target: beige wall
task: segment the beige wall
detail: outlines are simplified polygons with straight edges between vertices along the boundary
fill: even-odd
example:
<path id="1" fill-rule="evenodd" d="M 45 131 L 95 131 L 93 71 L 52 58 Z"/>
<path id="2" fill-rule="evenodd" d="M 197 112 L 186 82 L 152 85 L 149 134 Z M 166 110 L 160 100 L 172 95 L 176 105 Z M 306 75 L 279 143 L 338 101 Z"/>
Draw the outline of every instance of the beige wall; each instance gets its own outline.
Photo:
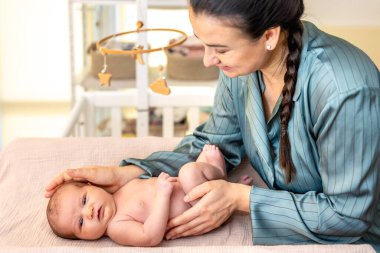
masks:
<path id="1" fill-rule="evenodd" d="M 358 47 L 368 54 L 375 63 L 380 70 L 380 26 L 320 26 L 321 29 L 331 34 L 335 35 L 344 39 L 350 42 Z"/>
<path id="2" fill-rule="evenodd" d="M 29 103 L 31 102 L 24 103 L 16 102 L 14 103 L 3 103 L 2 106 L 3 113 L 1 123 L 2 133 L 0 133 L 0 140 L 2 136 L 2 142 L 0 142 L 0 148 L 17 138 L 26 137 L 60 137 L 68 120 L 67 116 L 70 111 L 70 103 L 58 102 L 53 103 L 49 102 L 37 102 Z"/>
<path id="3" fill-rule="evenodd" d="M 305 11 L 303 19 L 311 21 L 323 30 L 327 32 L 342 38 L 350 42 L 360 48 L 369 55 L 372 60 L 374 61 L 378 68 L 380 68 L 380 0 L 364 0 L 360 1 L 356 0 L 304 0 L 305 6 Z"/>

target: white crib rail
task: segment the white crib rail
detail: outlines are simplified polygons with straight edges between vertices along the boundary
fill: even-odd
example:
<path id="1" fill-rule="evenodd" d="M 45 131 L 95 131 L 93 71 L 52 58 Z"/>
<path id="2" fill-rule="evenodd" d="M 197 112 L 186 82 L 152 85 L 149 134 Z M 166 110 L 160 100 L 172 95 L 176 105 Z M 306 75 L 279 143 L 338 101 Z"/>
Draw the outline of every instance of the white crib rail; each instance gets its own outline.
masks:
<path id="1" fill-rule="evenodd" d="M 121 108 L 126 107 L 135 107 L 137 102 L 137 89 L 129 89 L 125 91 L 101 91 L 85 92 L 74 106 L 69 118 L 68 122 L 64 129 L 62 136 L 66 137 L 74 135 L 75 125 L 84 126 L 84 130 L 76 134 L 80 136 L 95 136 L 96 123 L 95 122 L 95 108 L 111 108 L 111 135 L 117 137 L 121 136 L 122 132 L 122 112 Z M 163 108 L 163 137 L 174 137 L 174 119 L 173 112 L 174 107 L 188 107 L 189 111 L 188 115 L 189 131 L 193 131 L 199 123 L 199 107 L 212 106 L 214 98 L 215 87 L 197 86 L 177 86 L 171 88 L 172 92 L 169 96 L 165 96 L 151 92 L 148 93 L 149 106 L 154 107 L 159 107 Z"/>
<path id="2" fill-rule="evenodd" d="M 63 137 L 67 137 L 73 134 L 75 126 L 78 124 L 79 124 L 81 115 L 84 111 L 86 106 L 86 99 L 85 97 L 81 97 L 75 104 L 71 111 L 67 124 L 65 126 L 61 135 Z"/>

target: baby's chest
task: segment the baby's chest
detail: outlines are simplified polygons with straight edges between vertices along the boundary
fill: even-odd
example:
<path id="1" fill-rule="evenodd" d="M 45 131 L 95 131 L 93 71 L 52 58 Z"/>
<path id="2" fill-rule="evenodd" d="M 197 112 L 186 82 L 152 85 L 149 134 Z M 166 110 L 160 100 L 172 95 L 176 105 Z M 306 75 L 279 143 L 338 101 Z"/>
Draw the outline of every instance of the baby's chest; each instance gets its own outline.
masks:
<path id="1" fill-rule="evenodd" d="M 127 217 L 127 216 L 131 217 L 135 220 L 142 222 L 147 218 L 150 212 L 152 204 L 152 200 L 154 199 L 154 195 L 149 197 L 150 193 L 146 191 L 149 189 L 146 189 L 142 191 L 125 191 L 121 199 L 120 197 L 116 203 L 118 215 L 123 215 L 121 216 Z"/>

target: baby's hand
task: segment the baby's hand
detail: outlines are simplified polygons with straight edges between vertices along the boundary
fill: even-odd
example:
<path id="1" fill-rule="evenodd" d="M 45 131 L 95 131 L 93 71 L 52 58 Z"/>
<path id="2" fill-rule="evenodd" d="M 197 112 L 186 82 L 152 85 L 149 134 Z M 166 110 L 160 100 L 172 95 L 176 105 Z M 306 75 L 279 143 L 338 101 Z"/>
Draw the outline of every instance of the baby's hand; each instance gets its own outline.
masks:
<path id="1" fill-rule="evenodd" d="M 157 189 L 158 191 L 162 191 L 167 194 L 171 194 L 173 190 L 174 186 L 174 182 L 178 181 L 176 177 L 172 177 L 168 174 L 162 171 L 157 180 Z"/>

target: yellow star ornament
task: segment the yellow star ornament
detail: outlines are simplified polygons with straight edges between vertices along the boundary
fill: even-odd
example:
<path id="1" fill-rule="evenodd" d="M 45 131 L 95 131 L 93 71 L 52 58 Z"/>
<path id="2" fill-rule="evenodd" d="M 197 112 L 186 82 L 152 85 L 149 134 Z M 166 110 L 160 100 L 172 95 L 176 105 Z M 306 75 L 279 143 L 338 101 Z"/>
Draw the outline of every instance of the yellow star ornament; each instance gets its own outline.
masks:
<path id="1" fill-rule="evenodd" d="M 154 83 L 150 84 L 150 88 L 155 92 L 164 95 L 169 95 L 171 92 L 170 88 L 167 85 L 167 83 L 165 79 L 164 78 L 160 78 L 153 82 Z"/>
<path id="2" fill-rule="evenodd" d="M 100 84 L 101 86 L 105 86 L 109 87 L 111 85 L 111 81 L 112 75 L 109 73 L 105 72 L 105 73 L 102 72 L 98 74 L 99 80 L 100 80 Z"/>

